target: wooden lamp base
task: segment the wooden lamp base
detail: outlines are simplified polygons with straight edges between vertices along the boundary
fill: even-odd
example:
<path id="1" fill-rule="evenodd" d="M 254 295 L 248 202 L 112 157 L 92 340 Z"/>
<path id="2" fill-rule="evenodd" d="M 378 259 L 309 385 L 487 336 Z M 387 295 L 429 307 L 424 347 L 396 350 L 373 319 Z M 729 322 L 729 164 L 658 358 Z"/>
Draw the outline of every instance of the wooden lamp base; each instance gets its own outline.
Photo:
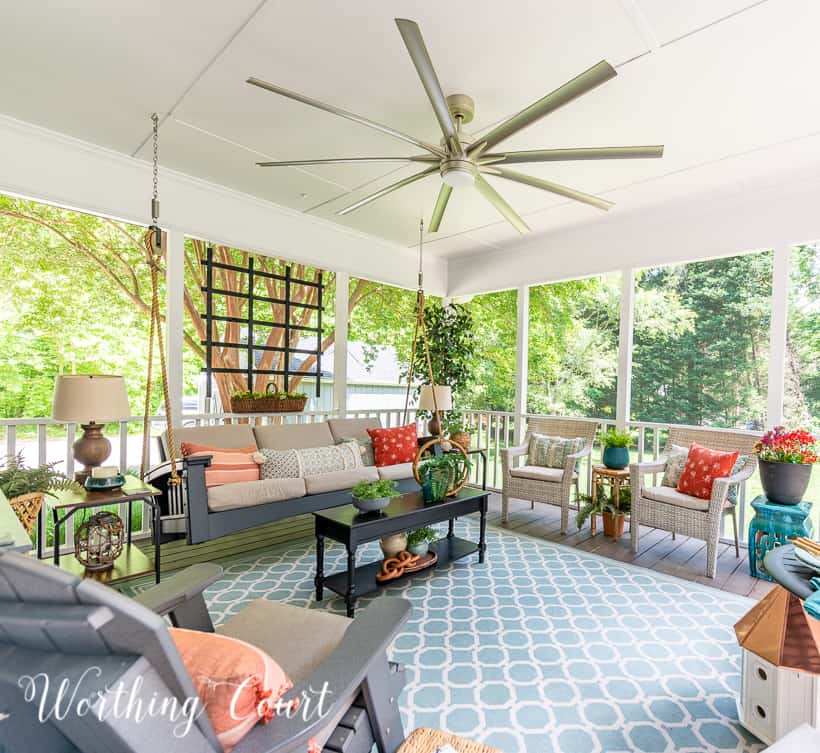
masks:
<path id="1" fill-rule="evenodd" d="M 75 472 L 75 480 L 79 483 L 84 484 L 86 479 L 90 476 L 93 468 L 101 466 L 107 459 L 111 452 L 111 442 L 102 434 L 103 424 L 92 422 L 81 425 L 83 432 L 82 436 L 73 443 L 73 453 L 75 461 L 83 464 L 84 468 Z"/>

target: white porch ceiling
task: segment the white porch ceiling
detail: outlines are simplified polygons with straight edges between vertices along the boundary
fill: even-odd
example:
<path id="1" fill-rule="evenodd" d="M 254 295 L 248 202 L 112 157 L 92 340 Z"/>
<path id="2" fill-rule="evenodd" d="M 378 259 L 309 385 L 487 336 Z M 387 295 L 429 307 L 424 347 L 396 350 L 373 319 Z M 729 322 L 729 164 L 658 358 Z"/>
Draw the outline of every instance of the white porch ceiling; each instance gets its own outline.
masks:
<path id="1" fill-rule="evenodd" d="M 417 3 L 397 0 L 357 0 L 351 3 L 233 0 L 229 3 L 176 0 L 11 3 L 7 0 L 0 26 L 0 112 L 146 160 L 150 111 L 166 113 L 161 135 L 161 164 L 399 244 L 414 244 L 420 214 L 429 219 L 439 185 L 437 176 L 412 185 L 342 218 L 334 212 L 370 192 L 418 169 L 383 165 L 261 169 L 253 164 L 260 159 L 410 154 L 404 144 L 363 127 L 245 85 L 250 74 L 389 124 L 425 140 L 438 141 L 437 124 L 392 18 L 402 16 L 418 20 L 446 94 L 463 91 L 476 99 L 477 111 L 472 132 L 484 131 L 604 57 L 618 68 L 619 77 L 503 143 L 509 149 L 665 143 L 664 160 L 561 163 L 523 166 L 524 171 L 617 201 L 609 215 L 633 213 L 716 190 L 742 190 L 746 182 L 786 170 L 805 171 L 820 164 L 820 98 L 816 97 L 816 29 L 820 27 L 820 4 L 813 0 L 604 0 Z M 429 251 L 445 256 L 480 254 L 517 246 L 524 240 L 472 191 L 455 191 L 438 235 L 430 236 Z M 538 234 L 602 221 L 600 211 L 503 180 L 494 184 Z M 804 144 L 798 164 L 782 164 L 783 144 Z"/>

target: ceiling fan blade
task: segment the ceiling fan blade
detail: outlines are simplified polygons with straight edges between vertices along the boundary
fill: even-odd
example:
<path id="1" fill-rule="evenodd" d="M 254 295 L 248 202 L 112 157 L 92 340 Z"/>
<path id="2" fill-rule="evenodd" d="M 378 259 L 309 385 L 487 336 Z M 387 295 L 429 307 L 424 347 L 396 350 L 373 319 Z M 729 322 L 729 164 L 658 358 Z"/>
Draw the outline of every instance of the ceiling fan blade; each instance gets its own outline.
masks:
<path id="1" fill-rule="evenodd" d="M 438 173 L 438 165 L 426 169 L 419 173 L 414 174 L 383 188 L 376 192 L 336 212 L 337 215 L 343 216 L 352 212 L 392 192 L 417 181 L 433 173 Z"/>
<path id="2" fill-rule="evenodd" d="M 457 137 L 457 130 L 440 83 L 430 58 L 419 27 L 416 22 L 406 19 L 394 19 L 397 25 L 406 47 L 416 69 L 440 126 L 446 141 L 458 154 L 463 151 Z"/>
<path id="3" fill-rule="evenodd" d="M 452 187 L 442 182 L 442 183 L 429 225 L 428 232 L 438 232 L 444 212 L 446 208 L 452 192 Z"/>
<path id="4" fill-rule="evenodd" d="M 519 151 L 500 154 L 483 154 L 479 160 L 484 164 L 507 164 L 564 161 L 626 159 L 661 158 L 664 152 L 664 145 L 651 145 L 649 146 L 602 147 Z"/>
<path id="5" fill-rule="evenodd" d="M 370 157 L 338 158 L 297 160 L 262 162 L 256 162 L 257 166 L 264 167 L 299 166 L 319 165 L 328 164 L 359 164 L 389 162 L 434 162 L 438 164 L 439 160 L 436 156 L 418 155 L 417 156 L 401 157 Z"/>
<path id="6" fill-rule="evenodd" d="M 506 220 L 510 222 L 517 231 L 522 234 L 529 232 L 530 228 L 526 223 L 515 211 L 481 175 L 476 175 L 475 186 L 482 196 L 492 204 Z"/>
<path id="7" fill-rule="evenodd" d="M 531 176 L 493 166 L 485 170 L 489 173 L 516 182 L 531 186 L 605 210 L 609 210 L 615 203 L 556 183 Z"/>
<path id="8" fill-rule="evenodd" d="M 564 105 L 588 92 L 617 75 L 615 70 L 607 61 L 601 61 L 595 65 L 502 123 L 483 136 L 468 148 L 468 154 L 481 143 L 486 143 L 485 149 L 489 149 L 517 132 Z"/>
<path id="9" fill-rule="evenodd" d="M 447 157 L 446 153 L 440 148 L 422 141 L 400 131 L 345 110 L 319 101 L 254 77 L 249 77 L 245 82 L 288 98 L 314 107 L 369 127 L 399 139 L 430 152 L 440 158 Z"/>

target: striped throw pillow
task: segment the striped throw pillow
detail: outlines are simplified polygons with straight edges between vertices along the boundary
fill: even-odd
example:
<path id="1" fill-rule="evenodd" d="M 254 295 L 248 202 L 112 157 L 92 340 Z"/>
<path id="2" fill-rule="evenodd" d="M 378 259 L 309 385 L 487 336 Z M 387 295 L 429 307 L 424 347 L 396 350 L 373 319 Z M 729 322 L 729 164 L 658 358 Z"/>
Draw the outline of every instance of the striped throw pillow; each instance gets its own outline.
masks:
<path id="1" fill-rule="evenodd" d="M 553 468 L 563 468 L 568 455 L 574 454 L 582 450 L 586 441 L 582 438 L 567 439 L 534 433 L 530 437 L 527 461 L 529 465 Z"/>
<path id="2" fill-rule="evenodd" d="M 205 469 L 205 482 L 207 488 L 232 483 L 246 481 L 257 481 L 260 477 L 259 465 L 254 456 L 258 455 L 256 447 L 252 446 L 236 449 L 216 448 L 203 445 L 193 445 L 183 442 L 181 448 L 184 457 L 211 456 L 211 465 Z"/>

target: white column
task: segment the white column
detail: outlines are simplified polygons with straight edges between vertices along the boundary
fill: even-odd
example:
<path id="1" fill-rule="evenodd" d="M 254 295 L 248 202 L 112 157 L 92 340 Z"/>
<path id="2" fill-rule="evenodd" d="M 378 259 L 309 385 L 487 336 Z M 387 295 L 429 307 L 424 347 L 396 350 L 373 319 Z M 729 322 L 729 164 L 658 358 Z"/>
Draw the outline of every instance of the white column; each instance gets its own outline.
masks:
<path id="1" fill-rule="evenodd" d="M 616 410 L 616 425 L 619 430 L 624 430 L 630 418 L 632 366 L 634 317 L 635 280 L 634 268 L 622 269 L 618 355 Z"/>
<path id="2" fill-rule="evenodd" d="M 527 410 L 528 360 L 528 336 L 530 291 L 528 286 L 524 285 L 517 288 L 517 321 L 514 414 L 514 440 L 517 446 L 522 440 L 522 434 L 525 421 L 523 417 Z"/>
<path id="3" fill-rule="evenodd" d="M 183 373 L 184 274 L 185 235 L 181 232 L 169 229 L 167 233 L 166 278 L 166 311 L 165 326 L 167 367 L 169 394 L 171 406 L 171 418 L 174 426 L 180 426 L 182 411 Z"/>
<path id="4" fill-rule="evenodd" d="M 344 272 L 336 272 L 335 301 L 335 329 L 333 379 L 333 411 L 343 415 L 347 408 L 347 361 L 348 339 L 349 309 L 349 274 Z"/>
<path id="5" fill-rule="evenodd" d="M 767 426 L 771 427 L 783 423 L 783 415 L 785 384 L 788 301 L 790 278 L 791 247 L 783 246 L 773 250 L 773 263 L 770 332 L 770 346 L 768 379 Z"/>

